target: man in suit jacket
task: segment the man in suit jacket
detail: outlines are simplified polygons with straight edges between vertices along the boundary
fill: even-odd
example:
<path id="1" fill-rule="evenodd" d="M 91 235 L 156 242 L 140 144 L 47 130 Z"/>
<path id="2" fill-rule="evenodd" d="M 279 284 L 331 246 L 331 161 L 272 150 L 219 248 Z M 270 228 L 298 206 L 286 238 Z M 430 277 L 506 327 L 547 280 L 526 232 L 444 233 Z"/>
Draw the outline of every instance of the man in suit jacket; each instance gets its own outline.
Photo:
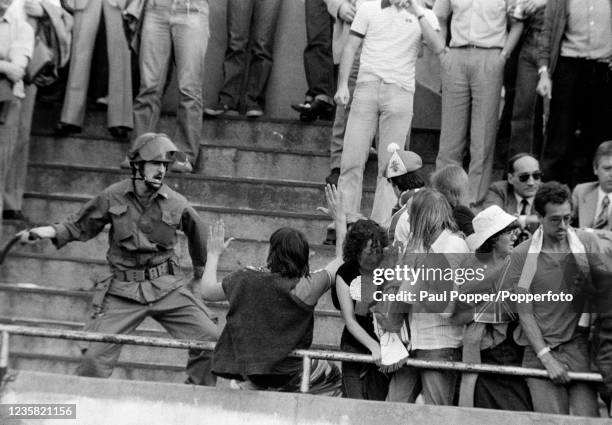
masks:
<path id="1" fill-rule="evenodd" d="M 532 232 L 539 224 L 539 220 L 533 209 L 533 201 L 536 193 L 541 183 L 542 175 L 538 161 L 531 154 L 525 153 L 518 153 L 509 159 L 507 167 L 507 180 L 503 181 L 498 181 L 491 184 L 485 197 L 483 208 L 486 208 L 492 205 L 496 205 L 500 207 L 508 213 L 517 216 L 518 222 L 522 229 L 526 229 Z"/>
<path id="2" fill-rule="evenodd" d="M 602 143 L 597 149 L 595 155 L 593 165 L 594 172 L 599 181 L 581 184 L 577 185 L 573 192 L 574 217 L 580 227 L 612 230 L 612 205 L 610 205 L 612 200 L 612 140 Z"/>

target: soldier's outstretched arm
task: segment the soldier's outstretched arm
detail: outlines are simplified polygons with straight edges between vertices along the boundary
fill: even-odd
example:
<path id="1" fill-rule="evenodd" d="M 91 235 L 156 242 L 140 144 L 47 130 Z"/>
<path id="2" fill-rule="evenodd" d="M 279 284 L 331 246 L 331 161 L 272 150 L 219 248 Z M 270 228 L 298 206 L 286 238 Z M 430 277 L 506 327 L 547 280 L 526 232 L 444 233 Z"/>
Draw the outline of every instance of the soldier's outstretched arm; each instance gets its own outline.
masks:
<path id="1" fill-rule="evenodd" d="M 20 232 L 19 234 L 21 243 L 33 243 L 41 239 L 51 239 L 54 244 L 58 249 L 70 242 L 75 240 L 86 241 L 98 235 L 103 229 L 106 224 L 110 222 L 108 210 L 108 201 L 104 193 L 102 193 L 84 204 L 80 211 L 66 220 L 62 222 L 51 225 L 38 227 Z"/>

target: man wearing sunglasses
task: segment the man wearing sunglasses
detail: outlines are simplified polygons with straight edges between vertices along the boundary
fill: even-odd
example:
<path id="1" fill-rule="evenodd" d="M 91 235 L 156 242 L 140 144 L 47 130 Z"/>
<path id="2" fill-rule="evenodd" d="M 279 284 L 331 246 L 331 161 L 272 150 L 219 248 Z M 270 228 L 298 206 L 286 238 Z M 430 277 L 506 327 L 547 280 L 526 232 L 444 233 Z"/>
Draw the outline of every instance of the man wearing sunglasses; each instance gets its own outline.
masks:
<path id="1" fill-rule="evenodd" d="M 538 217 L 533 210 L 533 201 L 536 193 L 541 184 L 542 176 L 538 160 L 530 154 L 526 153 L 519 153 L 510 158 L 507 167 L 507 180 L 494 182 L 490 186 L 484 201 L 483 207 L 485 208 L 495 204 L 500 207 L 510 214 L 516 215 L 522 231 L 517 241 L 518 244 L 523 240 L 527 239 L 532 232 L 536 229 L 539 223 Z"/>

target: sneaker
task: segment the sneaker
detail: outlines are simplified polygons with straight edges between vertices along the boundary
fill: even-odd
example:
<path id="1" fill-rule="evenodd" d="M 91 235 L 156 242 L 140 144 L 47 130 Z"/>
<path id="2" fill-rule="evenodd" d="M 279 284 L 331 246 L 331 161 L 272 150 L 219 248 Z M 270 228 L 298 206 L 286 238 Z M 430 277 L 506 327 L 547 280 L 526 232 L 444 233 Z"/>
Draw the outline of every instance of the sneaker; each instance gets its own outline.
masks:
<path id="1" fill-rule="evenodd" d="M 193 167 L 188 159 L 184 162 L 181 162 L 177 161 L 173 162 L 170 168 L 170 171 L 180 173 L 192 173 L 193 171 Z"/>
<path id="2" fill-rule="evenodd" d="M 210 116 L 219 116 L 221 115 L 236 116 L 240 115 L 238 111 L 229 107 L 229 105 L 221 103 L 219 103 L 215 106 L 211 107 L 204 107 L 204 114 Z"/>
<path id="3" fill-rule="evenodd" d="M 323 245 L 335 245 L 336 243 L 336 234 L 335 229 L 331 228 L 328 228 L 326 234 L 326 239 L 323 241 Z"/>
<path id="4" fill-rule="evenodd" d="M 2 218 L 6 220 L 14 220 L 19 221 L 30 222 L 29 218 L 23 214 L 24 213 L 20 210 L 4 210 L 2 214 Z"/>
<path id="5" fill-rule="evenodd" d="M 131 169 L 131 166 L 129 161 L 127 157 L 127 155 L 122 162 L 120 164 L 120 168 L 123 169 Z"/>
<path id="6" fill-rule="evenodd" d="M 326 184 L 332 185 L 337 187 L 340 174 L 340 168 L 333 168 L 330 173 L 325 179 Z"/>
<path id="7" fill-rule="evenodd" d="M 109 132 L 113 138 L 120 141 L 127 142 L 128 140 L 128 134 L 131 129 L 127 127 L 123 126 L 116 126 L 114 127 L 109 127 Z"/>
<path id="8" fill-rule="evenodd" d="M 263 116 L 264 113 L 263 110 L 257 107 L 252 107 L 254 108 L 249 108 L 246 112 L 246 117 L 249 118 L 258 118 L 262 116 Z"/>
<path id="9" fill-rule="evenodd" d="M 54 133 L 56 137 L 67 137 L 76 134 L 81 133 L 82 127 L 71 124 L 60 122 L 56 125 Z"/>

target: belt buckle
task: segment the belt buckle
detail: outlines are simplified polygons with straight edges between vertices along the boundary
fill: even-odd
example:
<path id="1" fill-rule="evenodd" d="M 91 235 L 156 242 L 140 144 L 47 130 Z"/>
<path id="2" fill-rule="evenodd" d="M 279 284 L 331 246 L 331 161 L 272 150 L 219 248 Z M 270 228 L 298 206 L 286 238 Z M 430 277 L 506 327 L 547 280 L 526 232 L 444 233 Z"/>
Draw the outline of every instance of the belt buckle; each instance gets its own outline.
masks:
<path id="1" fill-rule="evenodd" d="M 145 271 L 143 270 L 133 270 L 134 278 L 133 280 L 139 282 L 145 281 L 146 279 Z"/>

